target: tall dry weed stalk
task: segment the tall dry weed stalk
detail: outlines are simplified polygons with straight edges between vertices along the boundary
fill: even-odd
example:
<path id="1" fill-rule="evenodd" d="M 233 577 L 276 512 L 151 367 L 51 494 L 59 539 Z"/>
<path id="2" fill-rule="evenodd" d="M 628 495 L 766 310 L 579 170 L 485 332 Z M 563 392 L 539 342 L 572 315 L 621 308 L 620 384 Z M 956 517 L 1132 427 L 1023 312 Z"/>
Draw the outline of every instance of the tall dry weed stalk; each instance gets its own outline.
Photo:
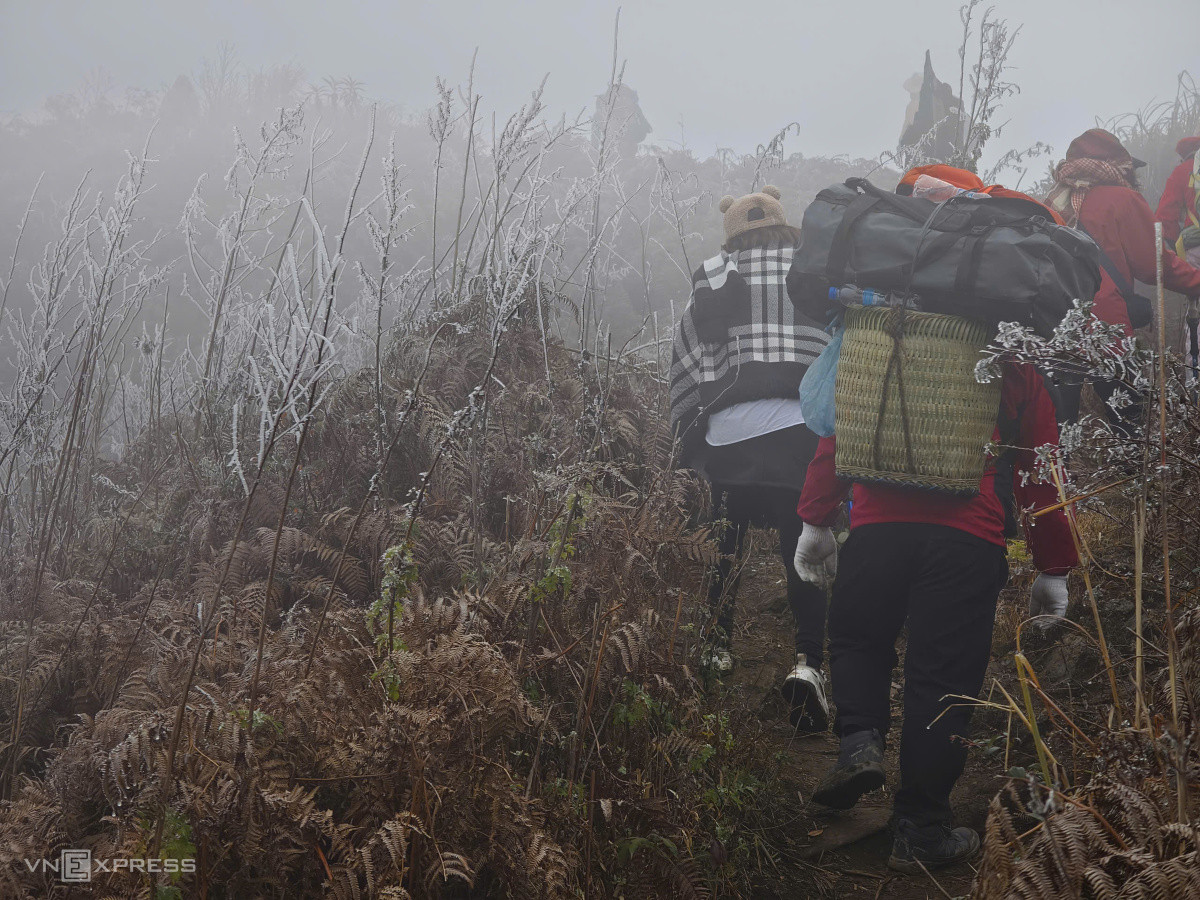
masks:
<path id="1" fill-rule="evenodd" d="M 772 802 L 748 803 L 755 781 L 739 772 L 736 789 L 720 786 L 731 764 L 756 752 L 703 694 L 689 599 L 713 553 L 707 530 L 695 525 L 699 486 L 676 470 L 666 421 L 664 335 L 651 312 L 614 341 L 605 287 L 628 274 L 623 234 L 637 228 L 643 284 L 687 286 L 704 189 L 664 163 L 621 159 L 601 147 L 589 170 L 566 172 L 586 155 L 582 123 L 545 123 L 540 94 L 489 133 L 472 83 L 460 97 L 440 83 L 427 176 L 400 165 L 394 137 L 378 163 L 374 115 L 344 83 L 316 89 L 304 105 L 283 110 L 252 138 L 235 137 L 233 162 L 222 184 L 197 183 L 180 217 L 181 257 L 165 269 L 151 263 L 161 233 L 145 234 L 137 211 L 154 173 L 153 138 L 108 202 L 79 185 L 40 264 L 13 263 L 1 312 L 18 376 L 0 399 L 0 537 L 15 565 L 0 574 L 0 692 L 5 896 L 65 896 L 62 885 L 18 862 L 88 845 L 99 859 L 143 853 L 197 860 L 196 878 L 103 876 L 100 888 L 116 896 L 330 892 L 334 897 L 549 896 L 626 892 L 706 897 L 716 885 L 746 892 L 764 851 L 749 837 L 771 817 Z M 345 161 L 311 111 L 364 116 L 363 156 Z M 415 264 L 402 254 L 419 225 L 413 187 L 432 184 L 428 256 Z M 216 110 L 236 92 L 237 72 L 228 59 L 206 76 L 205 107 Z M 204 315 L 196 345 L 171 327 L 194 306 Z M 334 202 L 322 191 L 334 169 L 346 193 Z"/>
<path id="2" fill-rule="evenodd" d="M 1200 751 L 1193 700 L 1200 671 L 1190 662 L 1198 651 L 1195 600 L 1200 562 L 1192 499 L 1200 488 L 1200 467 L 1196 465 L 1200 424 L 1184 380 L 1183 364 L 1169 353 L 1161 327 L 1156 353 L 1087 316 L 1082 305 L 1048 342 L 1015 328 L 1002 329 L 994 358 L 1032 362 L 1054 371 L 1117 380 L 1121 384 L 1110 404 L 1121 411 L 1137 396 L 1145 413 L 1141 420 L 1113 425 L 1106 416 L 1090 416 L 1063 431 L 1064 448 L 1071 460 L 1069 484 L 1055 455 L 1046 450 L 1042 476 L 1057 481 L 1082 558 L 1092 626 L 1094 638 L 1099 666 L 1091 680 L 1108 684 L 1108 696 L 1077 694 L 1052 700 L 1053 686 L 1041 683 L 1027 653 L 1017 653 L 1022 687 L 1032 688 L 1019 715 L 1042 761 L 1038 776 L 1015 768 L 1011 787 L 993 801 L 976 892 L 977 896 L 1189 897 L 1200 883 L 1195 830 L 1196 800 L 1191 789 L 1200 771 Z M 1085 525 L 1121 535 L 1121 541 L 1100 544 L 1084 539 Z M 1081 647 L 1081 641 L 1059 632 L 1063 646 Z M 1165 321 L 1165 304 L 1159 291 L 1159 322 Z M 1043 661 L 1050 662 L 1051 647 L 1037 651 Z M 1045 712 L 1036 711 L 1031 692 L 1041 699 Z"/>

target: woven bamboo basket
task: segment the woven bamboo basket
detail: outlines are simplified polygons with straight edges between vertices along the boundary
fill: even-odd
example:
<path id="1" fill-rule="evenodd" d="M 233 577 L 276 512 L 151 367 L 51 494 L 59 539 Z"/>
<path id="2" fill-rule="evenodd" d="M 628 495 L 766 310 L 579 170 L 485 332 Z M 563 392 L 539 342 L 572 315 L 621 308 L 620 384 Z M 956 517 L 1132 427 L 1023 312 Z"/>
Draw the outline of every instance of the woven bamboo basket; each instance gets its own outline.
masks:
<path id="1" fill-rule="evenodd" d="M 1000 383 L 979 384 L 974 377 L 975 366 L 992 334 L 986 325 L 961 317 L 888 308 L 852 307 L 845 314 L 846 329 L 835 383 L 836 467 L 839 475 L 857 481 L 879 482 L 965 496 L 977 494 L 986 461 L 984 447 L 992 439 L 999 408 Z"/>

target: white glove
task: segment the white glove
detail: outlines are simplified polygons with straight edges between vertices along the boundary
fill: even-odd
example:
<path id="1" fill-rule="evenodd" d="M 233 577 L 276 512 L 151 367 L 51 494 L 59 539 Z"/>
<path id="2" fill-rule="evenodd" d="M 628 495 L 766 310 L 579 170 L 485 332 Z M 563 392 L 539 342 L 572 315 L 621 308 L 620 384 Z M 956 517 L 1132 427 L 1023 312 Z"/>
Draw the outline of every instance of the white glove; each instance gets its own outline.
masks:
<path id="1" fill-rule="evenodd" d="M 1030 596 L 1029 611 L 1031 616 L 1056 617 L 1060 618 L 1065 615 L 1068 605 L 1068 596 L 1067 575 L 1056 576 L 1040 573 L 1033 583 Z M 1032 624 L 1044 632 L 1056 623 L 1050 618 L 1036 618 Z"/>
<path id="2" fill-rule="evenodd" d="M 794 568 L 801 579 L 818 585 L 823 588 L 828 588 L 833 582 L 837 569 L 837 543 L 831 528 L 804 523 L 797 545 L 794 560 Z"/>

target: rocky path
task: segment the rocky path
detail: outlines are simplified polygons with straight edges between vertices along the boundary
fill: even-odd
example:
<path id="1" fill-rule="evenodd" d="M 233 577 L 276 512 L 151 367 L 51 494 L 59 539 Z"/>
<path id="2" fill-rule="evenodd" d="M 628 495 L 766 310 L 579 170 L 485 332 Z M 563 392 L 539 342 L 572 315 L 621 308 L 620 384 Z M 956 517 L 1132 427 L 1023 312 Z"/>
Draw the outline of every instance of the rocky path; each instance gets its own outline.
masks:
<path id="1" fill-rule="evenodd" d="M 782 857 L 794 871 L 781 871 L 779 880 L 761 884 L 759 896 L 766 898 L 793 898 L 809 896 L 815 879 L 822 897 L 890 898 L 908 900 L 967 896 L 974 874 L 969 863 L 921 877 L 898 875 L 885 866 L 892 840 L 887 828 L 893 798 L 888 787 L 865 797 L 856 808 L 847 812 L 830 811 L 808 800 L 820 778 L 836 759 L 837 742 L 831 733 L 797 735 L 788 723 L 788 708 L 778 689 L 794 658 L 791 620 L 786 601 L 782 569 L 777 557 L 766 552 L 771 543 L 763 533 L 755 535 L 756 550 L 747 562 L 739 595 L 735 640 L 736 670 L 724 680 L 730 703 L 757 717 L 763 726 L 762 738 L 772 743 L 767 756 L 780 761 L 779 777 L 786 790 L 786 821 L 781 827 Z M 1001 783 L 999 767 L 973 752 L 954 798 L 958 822 L 982 831 L 988 802 Z M 889 748 L 889 787 L 897 777 L 897 747 Z M 902 684 L 893 683 L 894 720 L 899 723 Z"/>

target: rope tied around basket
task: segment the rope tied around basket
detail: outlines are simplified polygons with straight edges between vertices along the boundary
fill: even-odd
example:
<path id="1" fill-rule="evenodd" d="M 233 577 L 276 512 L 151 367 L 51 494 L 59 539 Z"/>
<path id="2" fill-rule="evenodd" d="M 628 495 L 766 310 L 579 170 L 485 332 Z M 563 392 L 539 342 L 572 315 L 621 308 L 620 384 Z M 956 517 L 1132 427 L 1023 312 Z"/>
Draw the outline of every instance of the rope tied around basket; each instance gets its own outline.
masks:
<path id="1" fill-rule="evenodd" d="M 914 461 L 903 375 L 903 336 L 908 313 L 907 301 L 912 295 L 912 286 L 926 238 L 930 232 L 937 217 L 951 202 L 962 194 L 958 193 L 947 198 L 936 205 L 925 222 L 919 235 L 911 263 L 905 274 L 903 288 L 900 295 L 904 302 L 897 306 L 891 307 L 888 319 L 884 326 L 885 330 L 892 338 L 893 342 L 884 381 L 871 449 L 873 462 L 876 467 L 881 467 L 880 454 L 881 433 L 887 407 L 888 391 L 894 371 L 896 376 L 904 441 L 905 458 L 909 473 L 917 473 Z"/>
<path id="2" fill-rule="evenodd" d="M 880 447 L 883 426 L 887 409 L 890 383 L 894 372 L 899 396 L 901 422 L 904 438 L 905 459 L 909 472 L 917 472 L 914 461 L 903 373 L 903 341 L 908 312 L 905 305 L 891 307 L 883 329 L 892 339 L 892 346 L 885 373 L 873 438 L 872 447 L 873 464 L 881 468 Z"/>

